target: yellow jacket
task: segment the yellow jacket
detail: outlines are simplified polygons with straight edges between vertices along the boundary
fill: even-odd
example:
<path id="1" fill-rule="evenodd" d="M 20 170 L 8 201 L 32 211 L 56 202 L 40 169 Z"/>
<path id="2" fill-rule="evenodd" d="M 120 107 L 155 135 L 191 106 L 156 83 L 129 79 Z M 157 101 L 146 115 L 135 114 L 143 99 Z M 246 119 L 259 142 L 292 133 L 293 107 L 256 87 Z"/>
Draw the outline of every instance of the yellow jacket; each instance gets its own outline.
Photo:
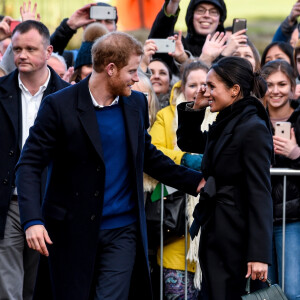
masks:
<path id="1" fill-rule="evenodd" d="M 152 144 L 153 144 L 166 155 L 172 159 L 176 164 L 180 164 L 182 157 L 185 153 L 179 149 L 177 145 L 176 132 L 178 123 L 177 120 L 177 114 L 176 105 L 177 105 L 185 100 L 183 94 L 181 94 L 181 80 L 180 82 L 175 83 L 171 91 L 170 98 L 170 105 L 162 109 L 158 112 L 156 116 L 156 120 L 153 125 L 149 133 L 152 138 Z"/>
<path id="2" fill-rule="evenodd" d="M 176 132 L 178 126 L 176 105 L 186 100 L 181 92 L 181 80 L 180 82 L 175 83 L 170 94 L 170 105 L 160 110 L 157 114 L 156 119 L 149 133 L 151 134 L 153 144 L 166 155 L 172 159 L 176 164 L 180 164 L 182 156 L 186 153 L 179 149 L 177 145 Z M 185 270 L 185 237 L 183 236 L 164 246 L 163 251 L 163 264 L 164 268 L 180 270 Z M 188 263 L 188 271 L 195 272 L 195 263 Z M 157 257 L 158 264 L 160 265 L 160 248 Z M 188 241 L 191 239 L 188 235 Z"/>

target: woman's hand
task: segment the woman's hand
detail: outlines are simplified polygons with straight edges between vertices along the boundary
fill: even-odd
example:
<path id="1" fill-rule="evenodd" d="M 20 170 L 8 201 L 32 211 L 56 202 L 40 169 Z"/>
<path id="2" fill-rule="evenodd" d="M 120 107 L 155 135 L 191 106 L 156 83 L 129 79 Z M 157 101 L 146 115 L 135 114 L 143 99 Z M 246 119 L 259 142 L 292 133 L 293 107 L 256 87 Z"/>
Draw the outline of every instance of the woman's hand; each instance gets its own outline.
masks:
<path id="1" fill-rule="evenodd" d="M 251 275 L 252 280 L 254 280 L 258 279 L 264 282 L 266 282 L 268 273 L 268 264 L 263 263 L 259 262 L 248 262 L 247 266 L 248 266 L 246 277 L 247 278 L 249 278 Z"/>
<path id="2" fill-rule="evenodd" d="M 172 56 L 178 63 L 183 64 L 189 58 L 186 52 L 182 43 L 182 31 L 177 32 L 179 33 L 171 37 L 168 37 L 168 39 L 176 40 L 175 41 L 175 51 L 173 52 L 169 52 L 168 55 Z"/>
<path id="3" fill-rule="evenodd" d="M 194 102 L 193 109 L 201 109 L 205 108 L 209 105 L 208 100 L 208 98 L 204 96 L 204 95 L 206 91 L 206 86 L 204 85 L 203 84 L 200 88 L 200 89 L 197 94 L 196 98 Z"/>
<path id="4" fill-rule="evenodd" d="M 221 33 L 217 32 L 214 35 L 208 34 L 206 38 L 206 40 L 203 46 L 201 54 L 199 58 L 199 59 L 203 61 L 209 65 L 211 65 L 214 60 L 219 56 L 226 47 L 227 36 L 222 32 Z"/>
<path id="5" fill-rule="evenodd" d="M 154 41 L 150 39 L 149 39 L 145 41 L 143 49 L 144 49 L 144 53 L 141 60 L 140 66 L 143 72 L 146 72 L 147 70 L 147 68 L 153 55 L 154 55 L 157 50 L 157 47 Z"/>
<path id="6" fill-rule="evenodd" d="M 238 31 L 230 36 L 227 42 L 226 47 L 223 51 L 222 54 L 224 56 L 232 56 L 235 51 L 240 47 L 247 46 L 247 42 L 246 29 L 245 29 Z"/>
<path id="7" fill-rule="evenodd" d="M 286 139 L 281 137 L 275 136 L 273 136 L 274 151 L 276 155 L 277 154 L 282 155 L 288 157 L 297 144 L 294 130 L 292 127 L 291 132 L 291 139 Z"/>

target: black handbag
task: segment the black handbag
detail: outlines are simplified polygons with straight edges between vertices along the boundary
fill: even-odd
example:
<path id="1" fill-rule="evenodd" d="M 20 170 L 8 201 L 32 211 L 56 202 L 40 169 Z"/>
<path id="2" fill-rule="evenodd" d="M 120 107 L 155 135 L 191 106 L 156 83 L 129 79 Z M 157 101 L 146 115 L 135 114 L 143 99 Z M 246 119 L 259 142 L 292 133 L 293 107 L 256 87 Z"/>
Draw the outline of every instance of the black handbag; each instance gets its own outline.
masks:
<path id="1" fill-rule="evenodd" d="M 278 284 L 274 284 L 272 285 L 270 280 L 268 278 L 266 282 L 268 286 L 268 287 L 258 290 L 252 293 L 250 293 L 250 285 L 251 277 L 249 277 L 246 284 L 246 289 L 247 294 L 243 296 L 242 297 L 243 300 L 288 300 L 287 298 Z"/>
<path id="2" fill-rule="evenodd" d="M 173 193 L 164 197 L 163 229 L 164 241 L 165 243 L 175 238 L 177 238 L 185 234 L 185 216 L 186 198 L 186 194 L 180 191 L 177 191 Z M 145 208 L 147 225 L 147 230 L 149 242 L 151 244 L 159 245 L 160 241 L 161 229 L 161 201 L 160 199 L 154 202 L 151 201 L 150 193 L 148 193 L 146 200 Z"/>

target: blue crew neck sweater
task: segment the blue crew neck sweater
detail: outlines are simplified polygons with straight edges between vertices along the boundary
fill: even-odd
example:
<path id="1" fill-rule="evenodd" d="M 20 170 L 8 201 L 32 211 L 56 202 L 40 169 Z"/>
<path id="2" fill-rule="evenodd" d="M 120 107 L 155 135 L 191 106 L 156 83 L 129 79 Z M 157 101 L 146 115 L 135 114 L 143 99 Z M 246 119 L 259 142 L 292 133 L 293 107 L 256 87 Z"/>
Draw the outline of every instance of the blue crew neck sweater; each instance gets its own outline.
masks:
<path id="1" fill-rule="evenodd" d="M 99 229 L 111 229 L 123 227 L 134 223 L 137 219 L 135 207 L 135 202 L 133 198 L 132 187 L 132 172 L 130 165 L 127 137 L 125 126 L 124 118 L 121 106 L 118 104 L 95 110 L 99 129 L 105 167 L 105 179 L 104 200 L 101 224 Z"/>

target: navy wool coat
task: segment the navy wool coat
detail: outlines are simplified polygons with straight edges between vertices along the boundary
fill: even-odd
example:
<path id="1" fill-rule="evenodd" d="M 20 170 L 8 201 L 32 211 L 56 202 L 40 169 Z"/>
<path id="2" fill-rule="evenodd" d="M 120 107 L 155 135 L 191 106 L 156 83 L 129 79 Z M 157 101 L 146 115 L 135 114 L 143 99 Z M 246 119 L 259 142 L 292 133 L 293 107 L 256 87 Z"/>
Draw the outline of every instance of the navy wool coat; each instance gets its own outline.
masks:
<path id="1" fill-rule="evenodd" d="M 6 76 L 0 78 L 0 167 L 0 239 L 4 238 L 4 234 L 8 210 L 15 184 L 15 167 L 19 158 L 22 146 L 22 118 L 21 93 L 18 82 L 18 69 Z M 43 95 L 43 99 L 48 95 L 66 87 L 70 84 L 64 81 L 49 67 L 51 73 L 51 77 L 47 87 Z M 41 188 L 41 194 L 43 189 Z"/>
<path id="2" fill-rule="evenodd" d="M 17 169 L 17 183 L 19 194 L 21 220 L 22 224 L 34 219 L 44 220 L 46 228 L 54 244 L 49 246 L 49 255 L 50 276 L 52 284 L 53 299 L 74 300 L 88 300 L 93 280 L 93 275 L 103 203 L 104 192 L 105 169 L 97 120 L 88 87 L 89 77 L 79 83 L 57 93 L 51 95 L 44 100 L 34 125 L 22 152 Z M 142 93 L 133 91 L 130 97 L 121 97 L 119 102 L 123 110 L 130 151 L 130 159 L 134 176 L 134 189 L 133 194 L 137 202 L 140 233 L 140 242 L 135 271 L 137 279 L 132 280 L 135 287 L 132 291 L 139 291 L 137 297 L 141 299 L 151 299 L 151 292 L 147 258 L 147 242 L 143 192 L 143 172 L 166 184 L 195 195 L 197 187 L 202 177 L 199 173 L 177 165 L 153 146 L 147 131 L 149 125 L 147 100 Z M 40 184 L 40 172 L 47 165 L 49 170 L 47 185 L 42 207 L 40 209 L 40 196 L 38 192 Z M 45 290 L 42 298 L 37 299 L 45 299 Z"/>

